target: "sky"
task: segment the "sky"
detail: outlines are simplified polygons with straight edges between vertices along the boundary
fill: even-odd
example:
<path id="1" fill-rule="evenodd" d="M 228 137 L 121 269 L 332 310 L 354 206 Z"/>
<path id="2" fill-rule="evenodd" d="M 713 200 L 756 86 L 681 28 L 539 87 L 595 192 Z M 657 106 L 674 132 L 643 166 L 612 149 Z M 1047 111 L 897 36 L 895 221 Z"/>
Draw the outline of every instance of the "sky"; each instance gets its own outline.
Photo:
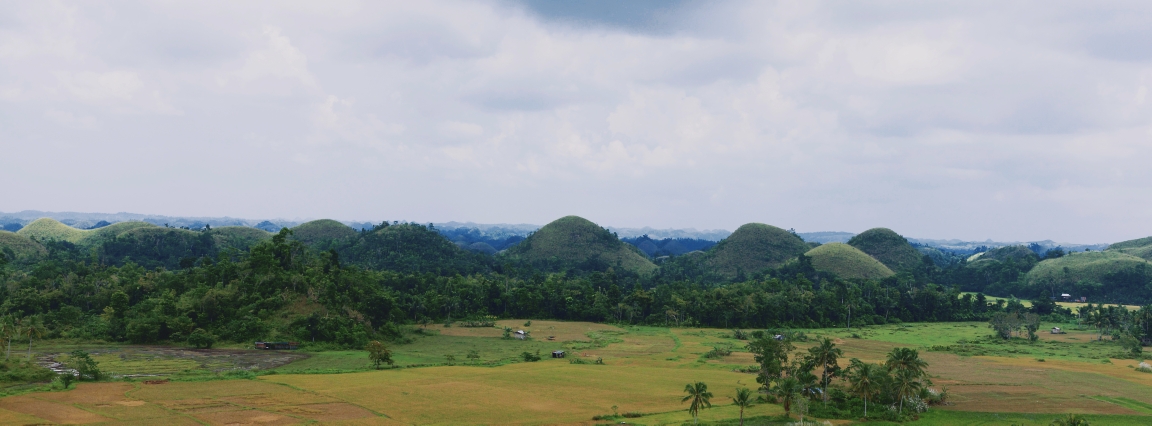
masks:
<path id="1" fill-rule="evenodd" d="M 0 211 L 130 212 L 162 215 L 541 224 L 572 213 L 609 227 L 731 229 L 753 221 L 806 232 L 890 228 L 910 237 L 985 240 L 1112 242 L 1152 235 L 1152 109 L 1147 100 L 1152 77 L 1152 2 L 698 1 L 560 2 L 546 1 L 329 1 L 256 2 L 2 2 L 0 15 Z"/>

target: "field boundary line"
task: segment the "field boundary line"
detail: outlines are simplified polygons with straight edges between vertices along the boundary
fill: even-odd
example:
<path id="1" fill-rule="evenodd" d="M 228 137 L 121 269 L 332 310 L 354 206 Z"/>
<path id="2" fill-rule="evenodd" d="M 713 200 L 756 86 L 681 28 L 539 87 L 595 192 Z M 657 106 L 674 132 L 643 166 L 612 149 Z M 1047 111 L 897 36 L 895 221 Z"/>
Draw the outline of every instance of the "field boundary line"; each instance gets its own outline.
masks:
<path id="1" fill-rule="evenodd" d="M 355 406 L 363 409 L 379 416 L 390 419 L 397 420 L 388 415 L 341 398 L 334 395 L 327 395 L 314 391 L 297 387 L 287 383 L 266 381 L 268 383 L 272 383 L 287 387 L 298 391 L 322 397 L 326 397 L 335 399 L 347 404 Z"/>

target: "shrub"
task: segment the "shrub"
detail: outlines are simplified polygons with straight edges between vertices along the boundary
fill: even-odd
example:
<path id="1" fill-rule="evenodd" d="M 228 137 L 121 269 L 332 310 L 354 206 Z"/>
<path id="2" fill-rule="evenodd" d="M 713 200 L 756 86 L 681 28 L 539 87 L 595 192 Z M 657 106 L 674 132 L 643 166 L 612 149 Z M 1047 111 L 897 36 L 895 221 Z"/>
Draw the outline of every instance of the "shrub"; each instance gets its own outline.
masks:
<path id="1" fill-rule="evenodd" d="M 76 371 L 79 380 L 100 380 L 103 375 L 98 366 L 98 363 L 90 357 L 88 353 L 82 350 L 76 350 L 71 353 L 65 363 L 66 366 Z M 64 386 L 67 387 L 67 382 Z M 71 375 L 67 373 L 65 375 Z"/>
<path id="2" fill-rule="evenodd" d="M 201 328 L 196 328 L 189 336 L 187 340 L 188 344 L 196 348 L 211 348 L 216 341 L 216 337 L 210 333 Z"/>
<path id="3" fill-rule="evenodd" d="M 704 354 L 704 357 L 710 359 L 717 359 L 726 356 L 730 355 L 732 351 L 730 346 L 717 346 L 710 351 Z"/>
<path id="4" fill-rule="evenodd" d="M 747 340 L 749 339 L 749 335 L 748 333 L 744 331 L 739 329 L 734 329 L 732 335 L 733 338 L 739 340 Z"/>
<path id="5" fill-rule="evenodd" d="M 1147 373 L 1152 373 L 1152 365 L 1151 365 L 1146 362 L 1141 362 L 1135 370 L 1140 372 Z"/>
<path id="6" fill-rule="evenodd" d="M 521 358 L 526 362 L 533 362 L 540 361 L 541 357 L 539 355 L 539 350 L 535 354 L 526 351 L 521 354 Z"/>

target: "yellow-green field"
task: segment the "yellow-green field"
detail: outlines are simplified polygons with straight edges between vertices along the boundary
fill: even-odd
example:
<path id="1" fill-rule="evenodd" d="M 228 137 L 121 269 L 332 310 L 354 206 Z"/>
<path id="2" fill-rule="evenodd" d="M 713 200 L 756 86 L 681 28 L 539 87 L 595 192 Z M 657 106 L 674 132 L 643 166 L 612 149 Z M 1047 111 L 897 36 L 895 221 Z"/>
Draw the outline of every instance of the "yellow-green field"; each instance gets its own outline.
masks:
<path id="1" fill-rule="evenodd" d="M 393 346 L 397 363 L 430 366 L 374 371 L 362 352 L 324 352 L 280 368 L 280 373 L 250 379 L 150 384 L 135 382 L 85 383 L 70 391 L 34 393 L 0 399 L 0 424 L 120 422 L 146 424 L 510 424 L 595 424 L 591 417 L 614 413 L 644 413 L 642 417 L 622 419 L 631 424 L 679 424 L 692 422 L 680 400 L 685 383 L 703 380 L 715 395 L 713 408 L 701 411 L 702 423 L 734 421 L 739 415 L 729 398 L 738 387 L 756 388 L 754 376 L 733 370 L 754 363 L 750 354 L 740 351 L 744 342 L 732 339 L 728 330 L 631 327 L 572 322 L 534 321 L 527 327 L 519 320 L 499 323 L 531 331 L 534 341 L 503 340 L 499 329 L 432 326 L 412 344 Z M 1010 424 L 1047 424 L 1060 413 L 1085 413 L 1094 424 L 1152 424 L 1152 374 L 1134 371 L 1135 361 L 1110 356 L 1121 351 L 1114 342 L 1098 341 L 1091 330 L 1074 330 L 1062 335 L 1042 334 L 1039 343 L 990 341 L 985 323 L 944 323 L 873 326 L 848 330 L 804 330 L 811 337 L 832 337 L 848 357 L 880 362 L 894 346 L 918 347 L 936 388 L 947 386 L 952 405 L 934 407 L 916 423 L 955 425 Z M 780 419 L 780 405 L 758 404 L 746 412 L 754 425 Z M 604 359 L 604 364 L 574 364 L 545 356 L 549 349 L 565 349 L 584 360 Z M 736 352 L 721 359 L 706 359 L 702 355 L 718 345 L 732 345 Z M 514 362 L 519 351 L 542 349 L 546 359 L 536 362 Z M 354 371 L 341 374 L 293 374 L 289 372 L 327 369 Z M 472 366 L 464 354 L 473 349 L 482 357 Z M 455 355 L 455 365 L 449 366 L 444 355 Z M 832 420 L 831 424 L 849 424 L 850 420 Z M 812 343 L 800 343 L 798 353 Z"/>

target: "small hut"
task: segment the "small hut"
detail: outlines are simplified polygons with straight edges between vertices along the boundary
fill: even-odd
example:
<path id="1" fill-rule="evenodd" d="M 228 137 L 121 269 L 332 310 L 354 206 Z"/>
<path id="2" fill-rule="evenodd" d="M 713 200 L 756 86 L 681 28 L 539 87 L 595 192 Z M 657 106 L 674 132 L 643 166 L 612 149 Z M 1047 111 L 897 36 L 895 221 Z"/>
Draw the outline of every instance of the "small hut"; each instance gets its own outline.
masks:
<path id="1" fill-rule="evenodd" d="M 557 350 L 552 352 L 552 358 L 564 358 L 565 356 L 565 351 L 561 350 Z"/>
<path id="2" fill-rule="evenodd" d="M 527 333 L 523 330 L 518 330 L 514 333 L 516 338 L 521 340 L 525 340 L 527 336 Z"/>
<path id="3" fill-rule="evenodd" d="M 1061 328 L 1057 327 L 1053 327 L 1051 330 L 1051 334 L 1065 334 L 1065 333 Z"/>

